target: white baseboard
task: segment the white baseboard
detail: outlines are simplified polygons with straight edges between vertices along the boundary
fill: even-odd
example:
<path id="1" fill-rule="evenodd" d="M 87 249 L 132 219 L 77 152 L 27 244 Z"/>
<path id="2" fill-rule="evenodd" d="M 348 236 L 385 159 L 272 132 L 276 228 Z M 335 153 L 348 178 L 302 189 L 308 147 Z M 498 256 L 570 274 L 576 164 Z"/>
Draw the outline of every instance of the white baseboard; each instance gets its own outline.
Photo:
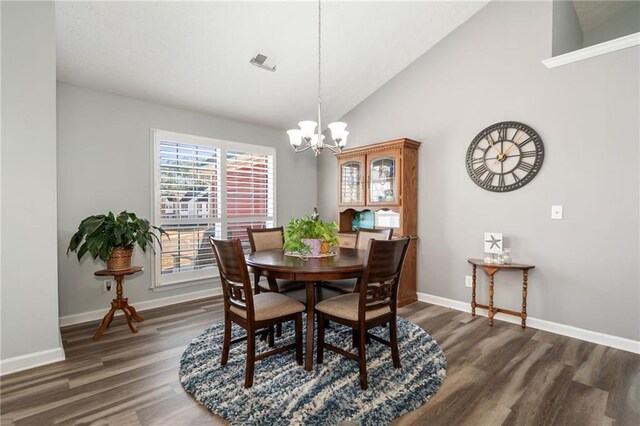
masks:
<path id="1" fill-rule="evenodd" d="M 567 325 L 527 316 L 527 327 L 533 328 L 606 346 L 627 351 L 638 354 L 640 354 L 640 341 L 638 341 L 579 328 Z M 449 308 L 465 312 L 471 312 L 470 302 L 465 302 L 441 297 L 425 293 L 417 293 L 418 300 L 424 302 Z M 516 324 L 520 325 L 520 318 L 498 313 L 494 317 L 494 319 Z M 488 315 L 485 309 L 477 308 L 476 315 L 487 317 Z"/>
<path id="2" fill-rule="evenodd" d="M 131 302 L 132 306 L 136 307 L 136 311 L 141 311 L 181 303 L 216 296 L 223 294 L 220 287 L 210 289 L 151 300 L 138 302 Z M 59 318 L 59 325 L 62 327 L 102 319 L 108 310 L 105 308 L 98 310 L 65 316 Z M 118 316 L 123 315 L 122 311 L 117 311 L 115 315 Z"/>
<path id="3" fill-rule="evenodd" d="M 4 360 L 0 360 L 0 376 L 48 364 L 65 360 L 65 355 L 62 345 L 60 347 L 10 358 Z"/>

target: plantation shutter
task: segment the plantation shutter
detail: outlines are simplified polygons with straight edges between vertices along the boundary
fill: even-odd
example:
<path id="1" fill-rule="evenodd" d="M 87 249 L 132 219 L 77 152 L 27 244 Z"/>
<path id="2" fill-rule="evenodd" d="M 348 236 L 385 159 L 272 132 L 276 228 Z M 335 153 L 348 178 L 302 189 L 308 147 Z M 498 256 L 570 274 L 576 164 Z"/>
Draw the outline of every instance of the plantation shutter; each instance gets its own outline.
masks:
<path id="1" fill-rule="evenodd" d="M 275 161 L 273 148 L 240 144 L 162 131 L 154 131 L 155 179 L 154 203 L 156 223 L 168 232 L 168 237 L 163 237 L 161 251 L 156 262 L 154 286 L 160 286 L 212 278 L 218 274 L 214 255 L 209 242 L 209 236 L 216 238 L 240 238 L 247 253 L 249 248 L 246 227 L 270 227 L 274 225 L 275 203 Z"/>
<path id="2" fill-rule="evenodd" d="M 240 238 L 246 251 L 249 247 L 246 227 L 272 227 L 274 216 L 274 166 L 273 155 L 262 154 L 236 150 L 227 150 L 226 155 L 226 205 L 227 227 L 227 238 Z"/>

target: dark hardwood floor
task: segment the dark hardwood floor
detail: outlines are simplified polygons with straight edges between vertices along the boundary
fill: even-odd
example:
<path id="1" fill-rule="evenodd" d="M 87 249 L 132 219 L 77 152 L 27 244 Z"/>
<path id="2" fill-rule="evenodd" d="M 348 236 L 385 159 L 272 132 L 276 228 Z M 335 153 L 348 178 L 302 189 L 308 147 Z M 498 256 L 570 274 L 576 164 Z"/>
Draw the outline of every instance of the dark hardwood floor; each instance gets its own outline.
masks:
<path id="1" fill-rule="evenodd" d="M 488 327 L 486 318 L 418 302 L 401 309 L 399 314 L 421 326 L 437 340 L 447 357 L 449 368 L 444 384 L 430 402 L 394 422 L 400 425 L 428 424 L 433 425 L 640 425 L 640 355 L 556 335 L 499 321 L 492 328 Z M 63 328 L 62 333 L 67 361 L 1 377 L 0 408 L 2 425 L 92 424 L 99 425 L 200 425 L 225 423 L 194 401 L 182 388 L 177 377 L 178 363 L 185 346 L 207 326 L 222 319 L 222 302 L 219 297 L 141 312 L 145 320 L 138 334 L 131 334 L 122 317 L 118 317 L 98 342 L 91 339 L 100 321 Z"/>

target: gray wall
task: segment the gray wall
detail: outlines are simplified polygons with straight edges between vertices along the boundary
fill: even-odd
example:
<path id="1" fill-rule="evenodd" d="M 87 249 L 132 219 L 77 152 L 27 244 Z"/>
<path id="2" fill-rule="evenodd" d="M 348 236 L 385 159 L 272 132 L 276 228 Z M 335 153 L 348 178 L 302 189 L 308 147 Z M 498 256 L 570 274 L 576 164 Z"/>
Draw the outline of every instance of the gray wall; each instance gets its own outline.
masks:
<path id="1" fill-rule="evenodd" d="M 552 50 L 553 56 L 555 56 L 583 48 L 583 31 L 579 21 L 572 1 L 568 0 L 554 0 L 552 14 Z"/>
<path id="2" fill-rule="evenodd" d="M 1 298 L 1 360 L 59 347 L 57 292 L 56 204 L 56 60 L 54 3 L 2 2 L 1 48 L 2 54 L 1 137 L 2 141 L 1 178 L 2 185 Z"/>
<path id="3" fill-rule="evenodd" d="M 60 315 L 64 316 L 107 308 L 114 293 L 102 293 L 100 281 L 93 276 L 93 272 L 104 267 L 102 262 L 95 262 L 88 256 L 79 264 L 74 254 L 67 256 L 65 252 L 69 239 L 82 219 L 88 215 L 127 209 L 145 217 L 150 217 L 150 180 L 152 160 L 151 156 L 150 127 L 245 143 L 273 146 L 277 148 L 277 222 L 284 225 L 292 217 L 310 213 L 316 204 L 316 161 L 313 155 L 295 155 L 290 148 L 285 130 L 249 124 L 146 102 L 59 82 L 58 92 L 58 243 Z M 143 273 L 127 279 L 124 292 L 132 303 L 206 289 L 209 285 L 196 286 L 175 290 L 154 292 L 149 290 L 151 257 L 136 250 L 133 261 L 146 267 Z"/>
<path id="4" fill-rule="evenodd" d="M 634 33 L 640 32 L 640 1 L 627 1 L 625 7 L 615 15 L 608 19 L 599 26 L 588 31 L 584 32 L 584 45 L 585 47 L 603 42 Z"/>
<path id="5" fill-rule="evenodd" d="M 468 257 L 483 257 L 483 231 L 503 232 L 517 262 L 532 262 L 537 266 L 530 276 L 528 312 L 533 317 L 632 339 L 640 339 L 639 162 L 639 47 L 634 47 L 549 70 L 540 61 L 551 56 L 552 5 L 547 2 L 492 2 L 344 117 L 349 125 L 351 147 L 407 136 L 423 142 L 419 155 L 418 189 L 419 193 L 418 291 L 461 301 L 470 301 L 470 290 L 464 286 L 464 275 L 470 275 Z M 473 136 L 490 124 L 506 120 L 522 121 L 538 131 L 545 144 L 546 158 L 539 174 L 527 186 L 510 193 L 495 194 L 478 188 L 467 176 L 464 157 Z M 320 209 L 336 216 L 336 159 L 322 156 L 318 172 Z M 517 310 L 521 305 L 519 274 L 502 272 L 497 275 L 496 305 Z M 565 220 L 550 220 L 550 206 L 557 204 L 565 206 Z M 483 275 L 480 300 L 486 300 L 486 279 Z"/>

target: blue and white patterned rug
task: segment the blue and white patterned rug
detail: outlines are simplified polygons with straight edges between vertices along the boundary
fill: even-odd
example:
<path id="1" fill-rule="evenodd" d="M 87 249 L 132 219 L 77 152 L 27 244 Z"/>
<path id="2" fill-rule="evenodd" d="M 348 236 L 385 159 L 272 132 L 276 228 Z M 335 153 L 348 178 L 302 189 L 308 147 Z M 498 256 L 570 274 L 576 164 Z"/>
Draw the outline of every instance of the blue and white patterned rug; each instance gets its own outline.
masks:
<path id="1" fill-rule="evenodd" d="M 314 364 L 314 372 L 308 372 L 296 364 L 294 351 L 285 352 L 256 362 L 253 388 L 244 389 L 246 354 L 246 342 L 232 344 L 227 366 L 220 366 L 220 359 L 223 336 L 223 323 L 216 324 L 192 341 L 182 356 L 179 372 L 179 378 L 185 390 L 215 414 L 236 425 L 335 425 L 345 422 L 353 422 L 365 425 L 389 424 L 392 420 L 423 405 L 440 387 L 446 375 L 447 363 L 444 354 L 434 339 L 418 326 L 398 317 L 398 339 L 402 369 L 393 369 L 390 348 L 374 341 L 367 345 L 367 365 L 369 389 L 362 392 L 358 382 L 359 372 L 357 363 L 325 349 L 324 364 Z M 351 329 L 332 323 L 325 336 L 326 341 L 353 353 Z M 294 342 L 293 323 L 283 325 L 282 337 L 276 339 L 276 347 Z M 388 340 L 388 328 L 377 327 L 370 332 Z M 268 351 L 267 342 L 256 342 L 256 353 Z M 234 324 L 232 338 L 243 336 L 244 330 Z"/>

